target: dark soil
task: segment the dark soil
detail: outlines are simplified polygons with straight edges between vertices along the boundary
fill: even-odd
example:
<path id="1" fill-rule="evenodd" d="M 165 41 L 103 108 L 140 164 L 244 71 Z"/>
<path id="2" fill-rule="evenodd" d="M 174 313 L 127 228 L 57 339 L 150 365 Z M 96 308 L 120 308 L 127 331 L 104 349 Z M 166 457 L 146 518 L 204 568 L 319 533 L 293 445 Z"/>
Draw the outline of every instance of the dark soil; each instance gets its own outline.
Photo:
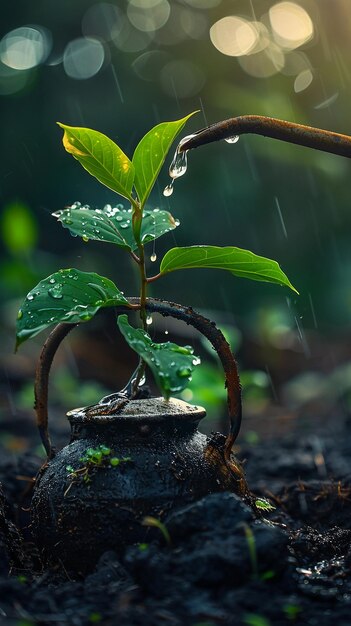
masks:
<path id="1" fill-rule="evenodd" d="M 336 420 L 332 427 L 325 428 L 323 434 L 291 435 L 250 446 L 241 446 L 237 453 L 245 463 L 249 486 L 258 497 L 268 497 L 276 508 L 260 519 L 235 495 L 230 493 L 212 494 L 193 504 L 172 512 L 165 522 L 172 542 L 168 545 L 161 533 L 158 541 L 143 545 L 127 547 L 121 556 L 109 551 L 102 556 L 95 570 L 84 579 L 77 579 L 57 563 L 44 568 L 31 541 L 28 510 L 32 480 L 41 461 L 29 451 L 15 454 L 3 449 L 0 462 L 0 474 L 3 490 L 0 494 L 0 623 L 19 626 L 59 624 L 77 626 L 96 624 L 127 626 L 183 625 L 188 626 L 236 625 L 262 626 L 296 624 L 349 626 L 351 606 L 351 428 L 347 422 L 338 424 Z M 26 432 L 26 420 L 20 432 Z"/>

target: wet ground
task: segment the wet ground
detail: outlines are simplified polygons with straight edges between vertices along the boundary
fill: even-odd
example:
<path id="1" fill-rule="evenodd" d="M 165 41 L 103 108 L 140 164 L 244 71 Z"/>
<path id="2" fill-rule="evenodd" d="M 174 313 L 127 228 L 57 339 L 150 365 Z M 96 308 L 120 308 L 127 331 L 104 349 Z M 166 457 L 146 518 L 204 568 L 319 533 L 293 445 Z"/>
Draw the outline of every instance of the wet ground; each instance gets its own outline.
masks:
<path id="1" fill-rule="evenodd" d="M 4 441 L 0 462 L 0 478 L 2 485 L 0 516 L 0 623 L 18 626 L 61 624 L 79 626 L 94 624 L 115 625 L 171 625 L 210 626 L 218 624 L 260 626 L 296 624 L 349 626 L 351 603 L 351 442 L 351 426 L 346 419 L 333 418 L 333 422 L 321 427 L 317 437 L 312 429 L 296 428 L 294 433 L 251 444 L 244 444 L 236 451 L 244 463 L 250 488 L 259 497 L 267 497 L 276 509 L 262 512 L 261 520 L 233 493 L 212 494 L 194 504 L 173 512 L 165 522 L 171 540 L 168 544 L 162 536 L 146 545 L 129 547 L 119 556 L 111 552 L 103 554 L 94 571 L 84 579 L 77 579 L 57 563 L 50 568 L 42 566 L 31 540 L 28 517 L 32 479 L 42 461 L 31 451 L 38 445 L 28 418 L 25 414 L 3 426 L 10 438 Z M 33 445 L 24 453 L 15 433 L 20 431 L 27 442 L 32 438 Z M 63 433 L 57 432 L 58 439 L 66 437 Z"/>

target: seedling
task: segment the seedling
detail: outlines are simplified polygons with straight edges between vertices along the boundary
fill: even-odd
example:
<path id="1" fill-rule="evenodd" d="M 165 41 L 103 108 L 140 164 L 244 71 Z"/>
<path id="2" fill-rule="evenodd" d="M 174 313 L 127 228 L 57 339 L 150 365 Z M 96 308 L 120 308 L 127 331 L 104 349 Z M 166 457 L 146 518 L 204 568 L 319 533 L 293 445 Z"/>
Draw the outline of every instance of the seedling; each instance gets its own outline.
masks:
<path id="1" fill-rule="evenodd" d="M 172 248 L 163 256 L 158 273 L 149 276 L 146 249 L 149 244 L 179 226 L 179 221 L 166 210 L 146 207 L 150 194 L 173 142 L 193 113 L 179 120 L 158 124 L 141 139 L 130 160 L 116 143 L 101 133 L 90 129 L 69 126 L 59 123 L 64 132 L 63 143 L 65 148 L 89 173 L 115 193 L 127 200 L 128 206 L 113 203 L 98 209 L 77 202 L 52 214 L 74 236 L 80 236 L 86 242 L 91 240 L 112 244 L 126 252 L 137 267 L 140 279 L 139 301 L 135 302 L 125 297 L 122 291 L 109 279 L 94 273 L 71 268 L 61 269 L 43 280 L 29 292 L 18 313 L 17 326 L 17 346 L 52 325 L 61 322 L 75 324 L 88 321 L 102 308 L 115 306 L 118 326 L 129 346 L 140 356 L 139 365 L 125 391 L 130 399 L 137 395 L 139 386 L 144 380 L 145 365 L 149 366 L 162 393 L 166 399 L 188 386 L 193 370 L 200 362 L 190 346 L 182 347 L 170 342 L 154 343 L 148 333 L 147 291 L 148 285 L 174 271 L 191 268 L 215 268 L 230 271 L 232 275 L 284 285 L 296 291 L 276 261 L 259 256 L 249 251 L 232 246 L 225 247 L 202 245 Z M 179 151 L 184 139 L 179 146 L 170 168 L 170 174 L 173 180 L 185 172 L 186 153 Z M 141 328 L 131 326 L 125 312 L 139 310 Z M 156 259 L 154 251 L 150 257 L 151 262 Z"/>
<path id="2" fill-rule="evenodd" d="M 147 526 L 156 528 L 160 531 L 168 545 L 171 545 L 171 538 L 168 530 L 165 524 L 163 523 L 158 519 L 152 516 L 147 516 L 143 518 L 142 524 L 143 526 Z"/>
<path id="3" fill-rule="evenodd" d="M 106 467 L 116 468 L 121 464 L 130 462 L 133 460 L 129 457 L 124 457 L 120 458 L 113 455 L 113 451 L 108 446 L 100 445 L 96 448 L 88 448 L 83 456 L 78 460 L 83 464 L 77 468 L 73 468 L 71 465 L 67 465 L 66 469 L 70 483 L 64 494 L 66 496 L 69 492 L 74 482 L 76 482 L 80 480 L 87 484 L 91 482 L 91 478 L 96 469 Z"/>
<path id="4" fill-rule="evenodd" d="M 257 498 L 255 501 L 255 507 L 261 511 L 268 512 L 274 510 L 276 507 L 267 500 L 268 499 L 262 498 Z"/>

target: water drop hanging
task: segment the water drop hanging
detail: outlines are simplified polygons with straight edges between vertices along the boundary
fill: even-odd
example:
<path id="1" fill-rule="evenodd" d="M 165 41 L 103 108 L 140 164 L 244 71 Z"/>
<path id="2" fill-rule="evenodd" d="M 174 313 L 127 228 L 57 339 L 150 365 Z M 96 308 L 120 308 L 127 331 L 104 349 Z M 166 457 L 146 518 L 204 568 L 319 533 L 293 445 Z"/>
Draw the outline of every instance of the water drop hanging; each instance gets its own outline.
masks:
<path id="1" fill-rule="evenodd" d="M 163 195 L 167 197 L 171 196 L 173 193 L 173 188 L 174 180 L 172 180 L 171 183 L 164 188 Z"/>
<path id="2" fill-rule="evenodd" d="M 157 260 L 157 256 L 155 252 L 153 252 L 150 257 L 150 261 L 153 262 L 155 262 Z"/>
<path id="3" fill-rule="evenodd" d="M 239 140 L 239 136 L 237 135 L 236 135 L 226 138 L 225 139 L 226 142 L 232 144 L 237 143 Z"/>

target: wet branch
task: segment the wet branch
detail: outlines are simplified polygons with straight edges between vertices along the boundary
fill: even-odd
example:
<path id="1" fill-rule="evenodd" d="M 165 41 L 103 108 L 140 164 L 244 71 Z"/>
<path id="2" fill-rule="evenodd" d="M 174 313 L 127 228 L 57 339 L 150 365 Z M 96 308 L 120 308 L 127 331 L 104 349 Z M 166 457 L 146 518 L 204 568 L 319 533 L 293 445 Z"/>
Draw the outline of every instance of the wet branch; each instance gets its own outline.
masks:
<path id="1" fill-rule="evenodd" d="M 341 134 L 326 130 L 268 117 L 256 115 L 246 115 L 228 119 L 211 125 L 204 129 L 199 130 L 194 136 L 179 147 L 179 151 L 186 151 L 213 142 L 244 134 L 256 134 L 338 155 L 351 158 L 351 136 Z"/>

